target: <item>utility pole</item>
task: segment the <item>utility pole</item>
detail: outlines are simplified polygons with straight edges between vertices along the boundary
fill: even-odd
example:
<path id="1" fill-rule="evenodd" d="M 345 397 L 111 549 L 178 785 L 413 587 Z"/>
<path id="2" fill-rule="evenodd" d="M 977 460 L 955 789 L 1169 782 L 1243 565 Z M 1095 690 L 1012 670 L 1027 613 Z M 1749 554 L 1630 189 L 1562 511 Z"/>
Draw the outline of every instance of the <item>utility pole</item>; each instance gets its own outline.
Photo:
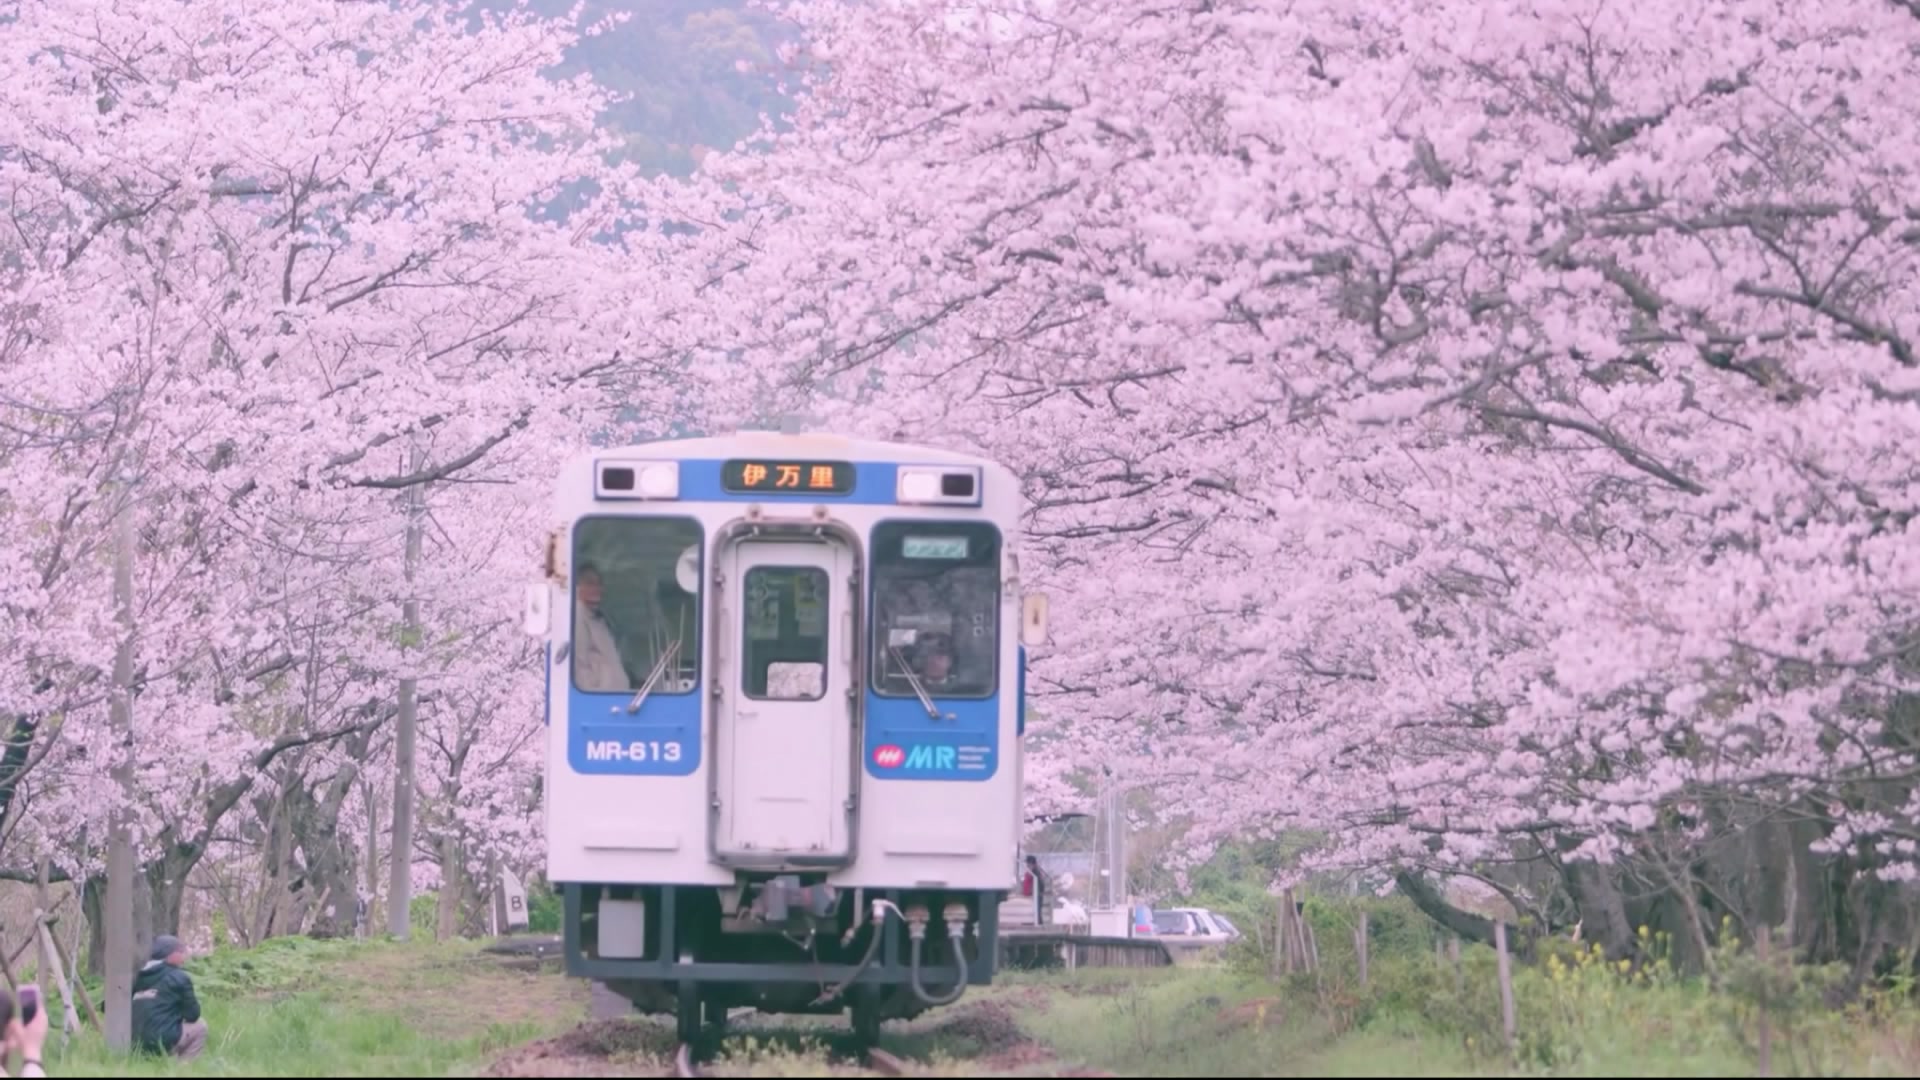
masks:
<path id="1" fill-rule="evenodd" d="M 1129 783 L 1111 782 L 1097 796 L 1096 829 L 1098 874 L 1105 894 L 1095 899 L 1108 907 L 1117 909 L 1126 907 L 1129 899 L 1127 852 L 1126 796 L 1133 786 Z"/>
<path id="2" fill-rule="evenodd" d="M 389 933 L 399 941 L 410 939 L 412 836 L 414 821 L 414 786 L 416 753 L 418 652 L 421 646 L 420 608 L 414 582 L 423 547 L 425 507 L 423 485 L 408 488 L 405 569 L 407 596 L 404 605 L 403 675 L 399 687 L 394 808 L 389 896 Z M 416 473 L 424 466 L 424 455 L 416 444 L 413 450 L 411 472 Z"/>
<path id="3" fill-rule="evenodd" d="M 135 634 L 133 584 L 137 541 L 134 492 L 137 478 L 130 463 L 122 483 L 122 503 L 117 514 L 113 586 L 120 636 L 114 667 L 110 717 L 114 751 L 112 770 L 116 799 L 110 818 L 105 921 L 106 1032 L 109 1049 L 120 1054 L 132 1050 L 131 999 L 136 962 L 133 911 L 135 863 L 131 816 L 134 796 L 132 704 Z"/>
<path id="4" fill-rule="evenodd" d="M 1116 883 L 1117 869 L 1113 864 L 1112 823 L 1110 789 L 1102 788 L 1096 796 L 1094 837 L 1098 891 L 1092 899 L 1096 905 L 1105 908 L 1116 907 Z"/>

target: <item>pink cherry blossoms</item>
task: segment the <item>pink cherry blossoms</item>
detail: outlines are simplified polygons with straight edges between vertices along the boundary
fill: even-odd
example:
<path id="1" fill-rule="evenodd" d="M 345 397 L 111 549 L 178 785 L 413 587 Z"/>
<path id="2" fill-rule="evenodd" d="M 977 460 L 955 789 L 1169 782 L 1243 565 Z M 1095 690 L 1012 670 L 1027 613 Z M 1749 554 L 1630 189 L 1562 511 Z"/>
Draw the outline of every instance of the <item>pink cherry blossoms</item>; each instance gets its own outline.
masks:
<path id="1" fill-rule="evenodd" d="M 1493 886 L 1548 928 L 1575 924 L 1622 955 L 1649 921 L 1701 952 L 1720 931 L 1782 924 L 1813 953 L 1873 969 L 1920 919 L 1920 524 L 1920 12 L 1911 0 L 1387 0 L 1055 0 L 794 2 L 794 111 L 681 185 L 613 166 L 593 84 L 545 77 L 580 29 L 446 4 L 18 0 L 0 37 L 0 171 L 11 209 L 0 238 L 0 711 L 14 750 L 0 759 L 1 877 L 98 879 L 111 784 L 112 525 L 130 513 L 138 524 L 134 737 L 141 852 L 161 920 L 177 919 L 188 874 L 256 899 L 246 934 L 342 915 L 388 843 L 396 683 L 420 681 L 420 879 L 482 875 L 537 854 L 538 671 L 512 626 L 513 586 L 533 570 L 554 463 L 607 430 L 715 429 L 792 407 L 839 431 L 971 447 L 1015 465 L 1034 507 L 1022 566 L 1054 598 L 1055 642 L 1035 656 L 1032 811 L 1118 780 L 1143 787 L 1202 844 L 1293 829 L 1327 838 L 1295 872 L 1361 873 L 1453 919 L 1435 880 L 1464 876 Z"/>
<path id="2" fill-rule="evenodd" d="M 598 90 L 544 77 L 577 31 L 522 14 L 483 15 L 444 4 L 23 0 L 0 11 L 0 177 L 10 201 L 0 266 L 0 718 L 17 748 L 0 779 L 8 818 L 0 874 L 30 881 L 44 859 L 53 878 L 99 883 L 109 810 L 123 800 L 107 766 L 121 752 L 134 760 L 137 837 L 161 930 L 177 924 L 189 873 L 216 873 L 231 927 L 243 937 L 352 923 L 356 891 L 387 880 L 359 869 L 383 857 L 392 807 L 394 688 L 403 676 L 420 680 L 418 823 L 406 858 L 477 876 L 502 859 L 527 874 L 537 856 L 540 668 L 511 621 L 517 583 L 537 564 L 548 480 L 562 458 L 618 408 L 643 425 L 680 415 L 703 376 L 665 353 L 648 322 L 670 316 L 677 280 L 648 270 L 670 247 L 644 230 L 607 242 L 650 199 L 651 183 L 606 161 Z M 124 636 L 111 600 L 114 521 L 136 521 L 134 735 L 123 752 L 107 727 L 113 653 Z M 407 565 L 407 499 L 421 495 L 421 559 Z M 422 600 L 417 631 L 401 619 L 408 596 Z"/>
<path id="3" fill-rule="evenodd" d="M 1080 0 L 817 2 L 793 4 L 814 76 L 787 130 L 706 170 L 740 191 L 730 278 L 713 311 L 765 370 L 841 427 L 970 445 L 1018 464 L 1034 501 L 1033 540 L 1061 629 L 1037 667 L 1047 761 L 1067 775 L 1113 759 L 1213 838 L 1303 827 L 1331 836 L 1305 869 L 1475 875 L 1554 926 L 1575 922 L 1619 953 L 1649 918 L 1702 947 L 1726 913 L 1742 928 L 1792 919 L 1794 939 L 1873 966 L 1905 916 L 1840 926 L 1833 907 L 1790 899 L 1831 867 L 1861 901 L 1914 879 L 1920 826 L 1914 673 L 1920 662 L 1920 185 L 1920 12 L 1897 0 L 1684 0 L 1626 5 L 1580 0 L 1390 3 Z"/>

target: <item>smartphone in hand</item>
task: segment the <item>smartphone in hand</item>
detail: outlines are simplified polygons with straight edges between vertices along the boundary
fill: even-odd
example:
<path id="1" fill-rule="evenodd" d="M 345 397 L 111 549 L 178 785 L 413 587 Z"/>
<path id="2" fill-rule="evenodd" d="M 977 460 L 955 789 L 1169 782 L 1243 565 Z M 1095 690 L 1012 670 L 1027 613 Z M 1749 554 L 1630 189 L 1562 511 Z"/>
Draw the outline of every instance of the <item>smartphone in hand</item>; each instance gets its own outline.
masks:
<path id="1" fill-rule="evenodd" d="M 37 1015 L 41 1006 L 40 989 L 35 985 L 30 984 L 20 988 L 19 999 L 21 1021 L 23 1025 L 31 1024 Z"/>

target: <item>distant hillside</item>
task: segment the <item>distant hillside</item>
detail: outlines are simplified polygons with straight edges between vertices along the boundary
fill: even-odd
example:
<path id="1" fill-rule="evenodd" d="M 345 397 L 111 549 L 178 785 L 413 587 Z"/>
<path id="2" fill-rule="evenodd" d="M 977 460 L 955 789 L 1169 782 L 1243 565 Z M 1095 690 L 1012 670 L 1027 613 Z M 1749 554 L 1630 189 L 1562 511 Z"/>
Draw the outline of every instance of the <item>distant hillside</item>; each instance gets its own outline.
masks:
<path id="1" fill-rule="evenodd" d="M 631 12 L 627 23 L 577 46 L 566 74 L 588 70 L 602 85 L 633 98 L 614 109 L 608 120 L 626 137 L 628 158 L 654 173 L 688 175 L 705 149 L 727 149 L 759 128 L 762 113 L 777 114 L 784 108 L 771 71 L 777 47 L 787 29 L 743 0 L 585 0 L 584 11 L 588 26 L 615 12 Z M 577 0 L 531 0 L 530 6 L 543 15 L 565 16 Z"/>

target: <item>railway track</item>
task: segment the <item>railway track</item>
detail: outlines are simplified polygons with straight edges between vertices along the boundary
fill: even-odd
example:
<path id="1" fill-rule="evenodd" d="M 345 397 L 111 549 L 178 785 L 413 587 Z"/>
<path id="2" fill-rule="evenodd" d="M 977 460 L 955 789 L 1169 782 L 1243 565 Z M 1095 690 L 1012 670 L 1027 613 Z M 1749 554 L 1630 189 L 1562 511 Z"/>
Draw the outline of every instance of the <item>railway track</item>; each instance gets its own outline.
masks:
<path id="1" fill-rule="evenodd" d="M 876 1048 L 865 1051 L 866 1065 L 879 1075 L 891 1077 L 908 1077 L 910 1073 L 907 1063 L 893 1054 Z M 675 1077 L 691 1078 L 703 1075 L 699 1069 L 692 1044 L 682 1044 L 678 1047 L 675 1057 Z"/>

